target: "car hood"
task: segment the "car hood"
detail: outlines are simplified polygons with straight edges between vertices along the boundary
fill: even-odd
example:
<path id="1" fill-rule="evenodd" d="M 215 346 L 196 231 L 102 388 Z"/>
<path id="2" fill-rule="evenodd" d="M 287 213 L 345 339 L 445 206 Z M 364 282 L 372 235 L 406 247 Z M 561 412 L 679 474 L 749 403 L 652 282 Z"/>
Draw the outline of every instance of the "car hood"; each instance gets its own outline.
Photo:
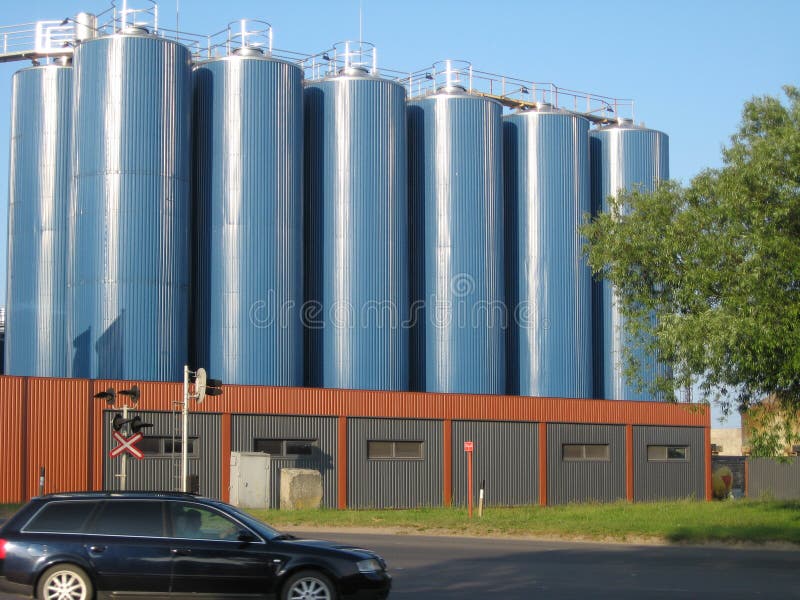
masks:
<path id="1" fill-rule="evenodd" d="M 357 560 L 375 558 L 379 557 L 376 553 L 366 549 L 355 547 L 351 545 L 323 540 L 305 539 L 290 539 L 286 540 L 281 540 L 281 543 L 289 545 L 293 547 L 302 547 L 326 550 L 334 550 L 348 552 Z"/>

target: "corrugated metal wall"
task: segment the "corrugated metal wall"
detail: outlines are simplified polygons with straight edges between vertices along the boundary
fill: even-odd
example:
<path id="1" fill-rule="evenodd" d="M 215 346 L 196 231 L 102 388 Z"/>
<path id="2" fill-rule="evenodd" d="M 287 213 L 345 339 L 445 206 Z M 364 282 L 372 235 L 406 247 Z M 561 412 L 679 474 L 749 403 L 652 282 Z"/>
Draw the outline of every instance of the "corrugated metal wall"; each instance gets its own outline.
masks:
<path id="1" fill-rule="evenodd" d="M 633 428 L 634 455 L 634 501 L 645 501 L 693 497 L 699 500 L 705 500 L 705 463 L 704 430 L 700 428 L 658 427 L 637 426 Z M 647 461 L 647 445 L 688 445 L 690 449 L 688 462 Z"/>
<path id="2" fill-rule="evenodd" d="M 196 363 L 226 383 L 254 385 L 303 385 L 303 330 L 301 320 L 303 297 L 303 106 L 302 71 L 297 66 L 261 55 L 241 56 L 235 55 L 199 64 L 194 72 L 195 206 L 193 321 L 196 339 Z"/>
<path id="3" fill-rule="evenodd" d="M 408 103 L 409 145 L 409 208 L 411 235 L 412 321 L 412 389 L 420 391 L 483 394 L 501 394 L 506 392 L 506 359 L 505 332 L 508 318 L 505 293 L 501 106 L 494 101 L 461 93 L 439 93 Z"/>
<path id="4" fill-rule="evenodd" d="M 589 123 L 586 119 L 565 111 L 545 109 L 518 112 L 503 117 L 505 192 L 506 287 L 509 310 L 508 351 L 508 393 L 529 396 L 548 396 L 583 398 L 592 396 L 591 274 L 582 252 L 584 241 L 577 230 L 591 209 L 590 195 L 588 137 Z"/>
<path id="5" fill-rule="evenodd" d="M 199 458 L 189 457 L 188 474 L 199 474 L 200 494 L 215 498 L 221 498 L 220 481 L 220 415 L 215 414 L 192 412 L 189 416 L 188 434 L 190 438 L 198 437 Z M 127 490 L 180 490 L 180 453 L 175 460 L 169 457 L 146 457 L 140 461 L 129 455 L 127 461 Z M 108 452 L 119 444 L 112 438 L 113 431 L 111 424 L 114 414 L 119 410 L 105 410 L 102 417 L 103 445 L 103 489 L 120 489 L 119 478 L 114 475 L 119 472 L 121 457 L 111 458 Z M 142 430 L 145 435 L 171 437 L 175 426 L 179 426 L 181 417 L 179 413 L 174 417 L 172 413 L 146 412 L 131 409 L 128 416 L 140 415 L 145 422 L 153 423 L 154 427 Z"/>
<path id="6" fill-rule="evenodd" d="M 93 377 L 180 382 L 188 358 L 189 212 L 191 76 L 189 51 L 185 46 L 154 36 L 115 35 L 82 42 L 74 52 L 73 139 L 74 183 L 70 211 L 67 337 L 69 353 L 68 374 L 74 377 Z"/>
<path id="7" fill-rule="evenodd" d="M 270 503 L 273 508 L 278 508 L 280 503 L 280 468 L 305 468 L 318 470 L 322 473 L 323 485 L 323 505 L 330 508 L 337 507 L 337 446 L 338 442 L 337 427 L 337 418 L 312 416 L 239 415 L 234 415 L 231 419 L 231 451 L 254 452 L 254 439 L 315 439 L 319 441 L 319 452 L 316 456 L 304 457 L 283 457 L 273 456 L 271 462 Z"/>
<path id="8" fill-rule="evenodd" d="M 550 423 L 547 427 L 548 476 L 547 497 L 548 504 L 560 504 L 572 502 L 595 501 L 613 501 L 626 498 L 625 479 L 625 427 L 617 425 L 558 424 Z M 610 461 L 564 461 L 562 448 L 563 444 L 609 444 Z"/>
<path id="9" fill-rule="evenodd" d="M 472 421 L 454 421 L 452 425 L 452 452 L 453 462 L 452 477 L 453 485 L 452 496 L 454 505 L 467 505 L 467 460 L 464 448 L 464 441 L 474 441 L 473 459 L 474 503 L 478 502 L 478 489 L 482 480 L 486 481 L 485 500 L 486 506 L 532 505 L 538 501 L 538 423 L 507 423 Z"/>
<path id="10" fill-rule="evenodd" d="M 307 358 L 308 384 L 317 387 L 358 389 L 409 390 L 409 330 L 404 324 L 409 314 L 409 271 L 407 189 L 407 141 L 404 88 L 395 82 L 375 77 L 346 75 L 307 83 L 305 94 L 305 144 L 306 294 Z"/>
<path id="11" fill-rule="evenodd" d="M 8 306 L 7 361 L 5 372 L 9 374 L 45 377 L 65 377 L 67 365 L 67 351 L 65 322 L 69 203 L 72 185 L 71 170 L 72 68 L 54 65 L 21 69 L 13 75 L 9 183 L 7 302 Z"/>
<path id="12" fill-rule="evenodd" d="M 38 475 L 40 465 L 46 468 L 46 493 L 86 489 L 90 482 L 87 459 L 92 442 L 90 409 L 91 405 L 88 382 L 79 380 L 30 378 L 28 382 L 27 412 L 26 416 L 28 432 L 35 431 L 36 435 L 26 434 L 27 496 L 38 495 Z"/>
<path id="13" fill-rule="evenodd" d="M 26 430 L 26 415 L 27 379 L 16 377 L 0 377 L 0 421 L 3 433 L 3 450 L 0 454 L 0 503 L 8 503 L 19 502 L 22 497 L 27 461 L 27 452 L 25 446 Z"/>
<path id="14" fill-rule="evenodd" d="M 441 505 L 443 501 L 443 427 L 440 421 L 353 418 L 348 420 L 348 507 L 353 508 L 386 507 L 398 508 Z M 372 440 L 411 441 L 422 441 L 424 459 L 416 460 L 367 459 L 367 442 Z"/>
<path id="15" fill-rule="evenodd" d="M 608 197 L 639 186 L 644 190 L 652 190 L 658 181 L 669 179 L 669 139 L 665 133 L 630 124 L 615 124 L 590 131 L 590 157 L 593 212 L 608 211 Z M 639 390 L 634 382 L 628 382 L 624 372 L 624 348 L 634 348 L 634 340 L 624 331 L 625 321 L 617 304 L 617 297 L 612 285 L 604 280 L 593 285 L 594 397 L 615 400 L 653 400 L 652 394 L 647 389 Z M 658 376 L 665 376 L 669 372 L 667 366 L 659 362 L 655 356 L 641 348 L 635 348 L 633 354 L 640 364 L 637 372 L 645 388 Z"/>
<path id="16" fill-rule="evenodd" d="M 800 458 L 789 458 L 788 462 L 782 463 L 770 458 L 748 458 L 748 478 L 747 493 L 748 497 L 756 499 L 767 497 L 778 499 L 800 499 Z"/>
<path id="17" fill-rule="evenodd" d="M 423 504 L 440 504 L 444 499 L 444 421 L 500 421 L 477 425 L 476 439 L 487 428 L 492 430 L 489 444 L 502 446 L 502 435 L 491 428 L 508 424 L 516 431 L 514 422 L 562 422 L 567 419 L 579 419 L 586 423 L 654 424 L 704 428 L 709 426 L 709 412 L 673 404 L 492 396 L 483 396 L 243 386 L 225 386 L 224 396 L 208 398 L 202 408 L 223 414 L 212 417 L 221 421 L 242 418 L 249 415 L 269 422 L 286 417 L 292 420 L 331 423 L 347 418 L 352 425 L 348 449 L 350 501 L 372 506 L 384 501 L 389 505 L 417 502 L 416 492 L 410 495 L 397 482 L 411 481 L 420 491 Z M 38 466 L 46 466 L 48 473 L 46 492 L 102 488 L 108 476 L 108 415 L 103 401 L 92 399 L 93 394 L 109 387 L 122 391 L 135 383 L 141 388 L 140 412 L 169 412 L 182 394 L 182 384 L 101 380 L 40 379 L 0 376 L 0 419 L 6 444 L 0 456 L 0 501 L 17 502 L 37 493 Z M 420 439 L 426 443 L 426 459 L 413 465 L 369 465 L 365 458 L 367 434 L 371 423 L 378 423 L 377 433 L 394 434 L 400 439 Z M 208 459 L 210 472 L 203 471 L 201 484 L 207 486 L 217 475 L 224 482 L 219 446 L 232 447 L 227 431 L 223 432 L 217 429 L 200 433 L 212 436 L 218 454 Z M 332 424 L 319 436 L 328 454 L 337 458 L 344 449 L 337 446 L 339 429 Z M 326 497 L 338 497 L 342 478 L 326 484 Z M 451 436 L 449 453 L 464 453 Z M 379 493 L 375 491 L 385 478 L 391 487 Z M 223 490 L 202 488 L 215 496 Z M 165 478 L 155 473 L 153 477 L 160 481 Z M 200 407 L 191 407 L 194 415 Z"/>

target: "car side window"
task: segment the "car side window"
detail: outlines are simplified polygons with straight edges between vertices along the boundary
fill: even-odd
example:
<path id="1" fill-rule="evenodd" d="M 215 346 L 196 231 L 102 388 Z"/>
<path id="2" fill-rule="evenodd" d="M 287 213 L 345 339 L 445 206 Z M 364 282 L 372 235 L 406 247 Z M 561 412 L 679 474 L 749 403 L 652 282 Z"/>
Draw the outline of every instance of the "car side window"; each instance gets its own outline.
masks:
<path id="1" fill-rule="evenodd" d="M 173 537 L 185 539 L 220 540 L 237 541 L 242 526 L 219 513 L 196 503 L 171 503 L 169 507 L 171 515 L 173 530 Z"/>
<path id="2" fill-rule="evenodd" d="M 24 527 L 23 531 L 32 532 L 65 533 L 81 533 L 92 511 L 98 503 L 94 501 L 53 501 L 42 507 Z"/>
<path id="3" fill-rule="evenodd" d="M 164 529 L 163 502 L 156 500 L 106 500 L 103 504 L 89 526 L 88 532 L 94 534 L 145 537 L 164 537 Z"/>

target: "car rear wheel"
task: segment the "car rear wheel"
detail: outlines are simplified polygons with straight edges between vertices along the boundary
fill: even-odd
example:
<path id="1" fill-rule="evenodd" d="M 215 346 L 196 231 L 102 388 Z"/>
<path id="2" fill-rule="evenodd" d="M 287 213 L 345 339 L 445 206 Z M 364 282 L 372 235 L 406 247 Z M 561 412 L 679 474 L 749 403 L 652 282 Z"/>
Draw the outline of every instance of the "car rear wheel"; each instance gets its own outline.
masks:
<path id="1" fill-rule="evenodd" d="M 337 597 L 334 586 L 328 577 L 316 571 L 303 571 L 295 574 L 289 578 L 283 588 L 282 600 L 336 600 Z"/>
<path id="2" fill-rule="evenodd" d="M 45 571 L 39 581 L 37 588 L 37 599 L 42 600 L 91 600 L 94 595 L 93 586 L 90 579 L 85 571 L 77 566 L 69 564 L 61 564 L 52 567 Z"/>

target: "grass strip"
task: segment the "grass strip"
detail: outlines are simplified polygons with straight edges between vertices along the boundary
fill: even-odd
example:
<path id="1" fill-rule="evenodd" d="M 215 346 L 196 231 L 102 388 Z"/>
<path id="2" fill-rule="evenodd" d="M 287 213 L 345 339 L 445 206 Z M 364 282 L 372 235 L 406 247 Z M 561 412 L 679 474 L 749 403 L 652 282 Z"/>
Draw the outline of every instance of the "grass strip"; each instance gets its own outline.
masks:
<path id="1" fill-rule="evenodd" d="M 627 541 L 643 539 L 676 543 L 693 543 L 786 542 L 800 545 L 800 501 L 785 501 L 741 500 L 721 502 L 688 501 L 641 503 L 570 504 L 562 506 L 542 507 L 538 506 L 487 508 L 481 518 L 468 519 L 466 508 L 424 508 L 401 510 L 334 510 L 328 509 L 292 511 L 252 510 L 253 515 L 278 528 L 287 526 L 312 527 L 390 528 L 409 533 L 440 533 L 483 536 L 535 536 L 577 539 Z"/>

